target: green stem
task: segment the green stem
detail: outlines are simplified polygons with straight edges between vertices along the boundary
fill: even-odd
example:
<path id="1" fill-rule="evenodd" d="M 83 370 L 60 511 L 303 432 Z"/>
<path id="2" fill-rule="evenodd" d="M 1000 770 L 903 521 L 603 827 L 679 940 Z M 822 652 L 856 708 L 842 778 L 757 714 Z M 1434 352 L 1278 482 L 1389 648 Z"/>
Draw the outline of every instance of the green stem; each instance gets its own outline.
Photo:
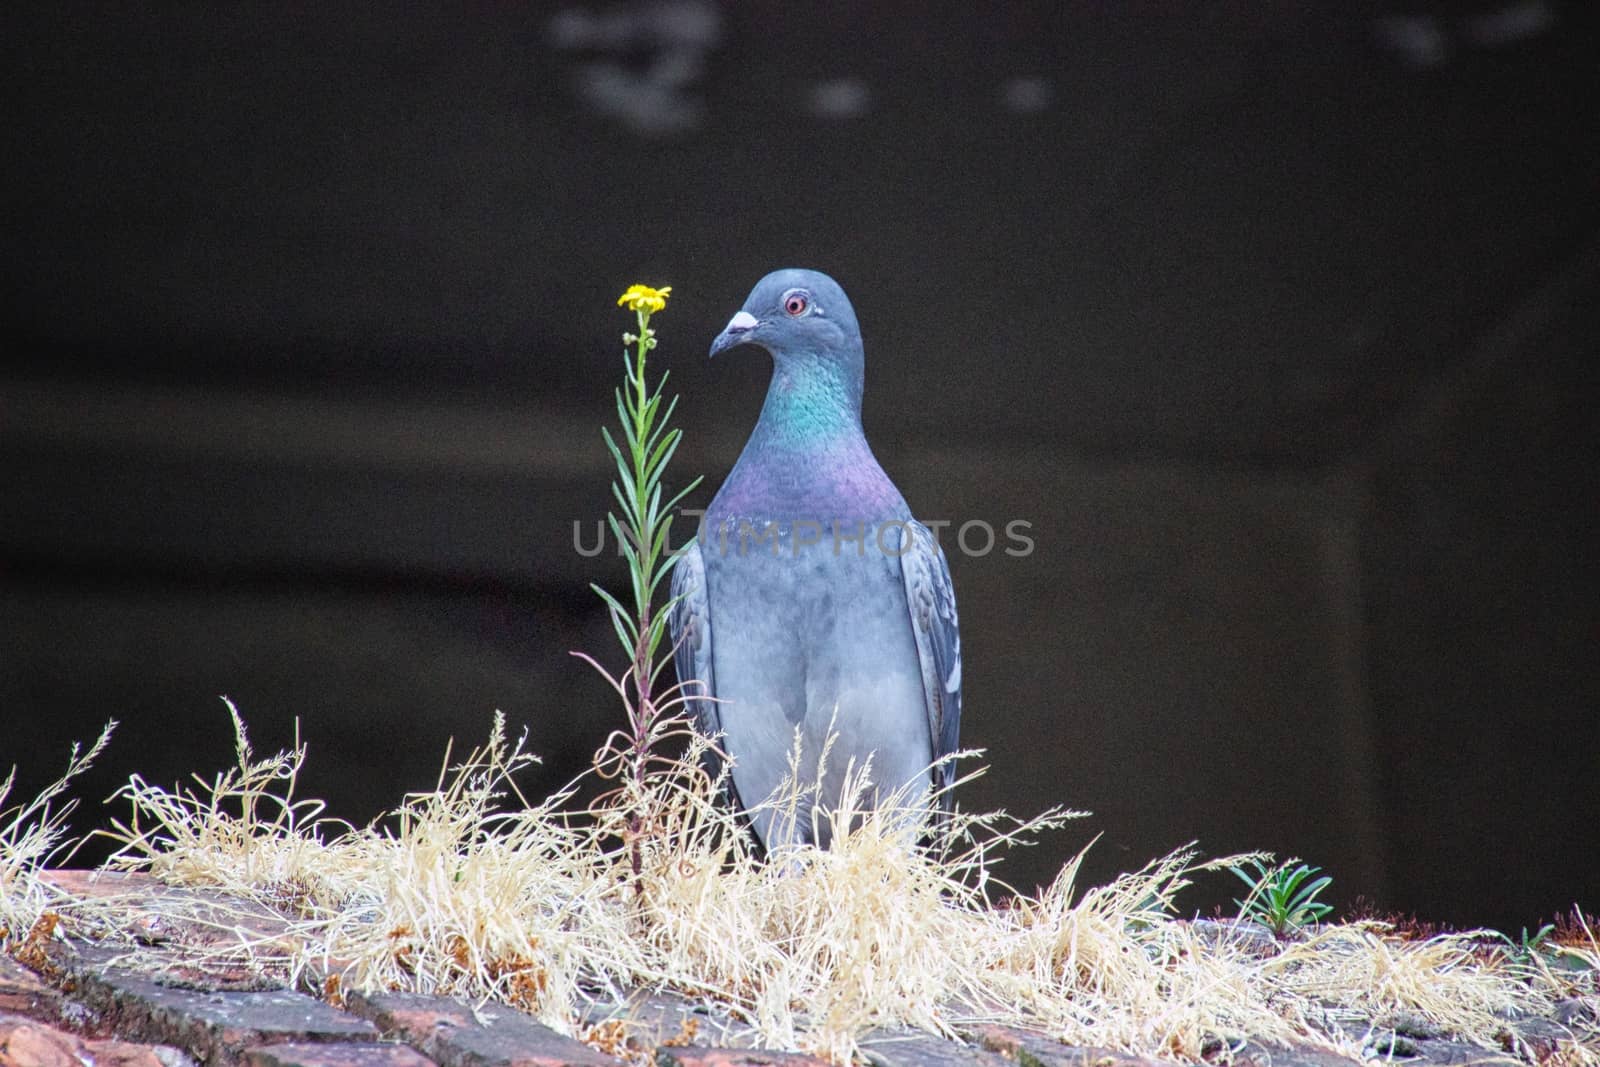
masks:
<path id="1" fill-rule="evenodd" d="M 635 694 L 631 772 L 637 798 L 642 798 L 652 724 L 655 714 L 651 691 L 652 686 L 649 637 L 652 621 L 651 604 L 655 561 L 653 549 L 655 524 L 648 510 L 651 488 L 647 477 L 648 399 L 645 370 L 650 341 L 649 312 L 639 308 L 637 315 L 639 329 L 634 366 L 631 449 L 633 462 L 634 514 L 637 524 L 635 545 L 638 556 L 639 573 L 635 593 L 638 630 L 633 655 L 632 669 Z M 643 893 L 641 835 L 644 829 L 640 811 L 636 809 L 628 817 L 631 836 L 630 863 L 634 877 L 636 894 Z"/>
<path id="2" fill-rule="evenodd" d="M 635 504 L 640 526 L 638 547 L 642 554 L 643 580 L 636 605 L 641 618 L 648 616 L 650 603 L 649 579 L 653 576 L 654 560 L 652 551 L 654 524 L 647 512 L 650 488 L 646 483 L 646 416 L 648 400 L 645 373 L 646 356 L 650 345 L 649 312 L 642 309 L 637 312 L 639 331 L 635 368 L 634 439 L 633 446 Z"/>
<path id="3" fill-rule="evenodd" d="M 634 733 L 633 773 L 637 784 L 642 785 L 644 762 L 647 754 L 651 721 L 654 717 L 648 635 L 652 624 L 652 590 L 655 567 L 655 522 L 648 510 L 651 492 L 647 471 L 648 406 L 649 402 L 645 371 L 648 351 L 650 347 L 649 312 L 641 309 L 637 313 L 639 328 L 633 378 L 632 433 L 631 449 L 633 462 L 634 512 L 637 523 L 635 547 L 639 555 L 640 576 L 636 586 L 636 609 L 639 628 L 632 666 L 636 699 Z"/>

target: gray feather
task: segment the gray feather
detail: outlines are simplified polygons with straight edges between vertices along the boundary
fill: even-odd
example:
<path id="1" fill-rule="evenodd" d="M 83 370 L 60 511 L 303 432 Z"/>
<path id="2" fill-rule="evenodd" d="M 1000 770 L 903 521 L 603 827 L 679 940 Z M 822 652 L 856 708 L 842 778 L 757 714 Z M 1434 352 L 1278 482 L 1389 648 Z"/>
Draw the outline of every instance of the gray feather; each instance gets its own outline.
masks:
<path id="1" fill-rule="evenodd" d="M 669 621 L 675 669 L 688 713 L 697 730 L 716 746 L 706 752 L 705 771 L 714 779 L 723 772 L 722 762 L 718 754 L 723 743 L 720 714 L 716 700 L 711 618 L 703 558 L 699 544 L 691 543 L 682 550 L 671 576 L 670 593 L 673 606 Z M 732 803 L 743 807 L 730 777 L 725 783 Z"/>
<path id="2" fill-rule="evenodd" d="M 900 550 L 906 598 L 920 662 L 934 759 L 942 759 L 958 749 L 961 711 L 961 653 L 955 598 L 946 558 L 931 531 L 923 523 L 908 522 Z M 937 771 L 937 786 L 948 789 L 955 777 L 955 765 L 947 760 Z M 941 800 L 948 811 L 954 798 L 947 791 Z"/>

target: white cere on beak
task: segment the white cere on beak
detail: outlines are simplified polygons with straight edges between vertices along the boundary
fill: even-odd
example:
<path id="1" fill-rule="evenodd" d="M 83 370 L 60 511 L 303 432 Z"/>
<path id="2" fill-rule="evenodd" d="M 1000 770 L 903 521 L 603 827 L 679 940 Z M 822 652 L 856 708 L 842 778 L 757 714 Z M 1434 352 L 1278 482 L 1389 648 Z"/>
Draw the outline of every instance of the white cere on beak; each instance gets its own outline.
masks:
<path id="1" fill-rule="evenodd" d="M 745 331 L 756 327 L 759 321 L 756 317 L 742 310 L 735 313 L 725 328 L 730 331 Z"/>

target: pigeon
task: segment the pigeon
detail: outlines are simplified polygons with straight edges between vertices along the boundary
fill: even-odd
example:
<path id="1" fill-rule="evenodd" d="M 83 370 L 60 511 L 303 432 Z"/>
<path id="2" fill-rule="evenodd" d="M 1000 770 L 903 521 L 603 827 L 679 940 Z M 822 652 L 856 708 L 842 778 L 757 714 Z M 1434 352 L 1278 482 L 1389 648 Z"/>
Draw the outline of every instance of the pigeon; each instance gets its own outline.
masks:
<path id="1" fill-rule="evenodd" d="M 948 813 L 960 725 L 962 681 L 957 613 L 948 564 L 933 532 L 913 518 L 903 497 L 873 455 L 862 429 L 863 345 L 855 314 L 842 288 L 824 273 L 786 268 L 764 276 L 710 347 L 710 357 L 744 344 L 767 349 L 774 373 L 759 419 L 735 465 L 702 517 L 696 540 L 685 545 L 672 573 L 670 625 L 676 670 L 695 724 L 732 760 L 727 784 L 767 853 L 791 844 L 829 847 L 836 830 L 827 816 L 840 806 L 848 772 L 870 776 L 862 807 L 872 807 L 899 790 L 909 811 Z M 766 802 L 791 774 L 791 756 L 799 751 L 798 782 L 808 789 L 791 815 Z"/>

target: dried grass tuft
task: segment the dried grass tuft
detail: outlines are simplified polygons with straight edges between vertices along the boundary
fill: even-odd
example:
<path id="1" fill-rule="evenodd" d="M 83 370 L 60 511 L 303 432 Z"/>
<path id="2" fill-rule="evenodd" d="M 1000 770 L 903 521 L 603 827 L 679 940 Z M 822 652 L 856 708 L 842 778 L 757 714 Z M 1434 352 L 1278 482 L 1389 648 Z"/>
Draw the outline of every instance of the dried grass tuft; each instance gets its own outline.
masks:
<path id="1" fill-rule="evenodd" d="M 620 742 L 612 741 L 595 762 L 616 788 L 588 807 L 575 802 L 582 780 L 537 803 L 520 794 L 514 780 L 535 759 L 497 714 L 487 743 L 442 770 L 434 789 L 410 795 L 391 815 L 359 828 L 325 817 L 321 803 L 294 796 L 305 745 L 258 759 L 232 706 L 237 740 L 234 768 L 166 790 L 135 775 L 119 794 L 132 813 L 106 831 L 120 843 L 112 867 L 147 871 L 172 884 L 201 887 L 284 916 L 288 932 L 215 938 L 194 947 L 198 963 L 245 965 L 340 997 L 356 990 L 405 990 L 501 1000 L 590 1041 L 637 1053 L 626 1027 L 580 1022 L 584 1003 L 658 989 L 697 998 L 771 1047 L 813 1052 L 840 1062 L 859 1057 L 864 1034 L 901 1026 L 950 1037 L 986 1022 L 1019 1027 L 1078 1044 L 1195 1061 L 1226 1059 L 1246 1041 L 1307 1043 L 1356 1055 L 1370 1051 L 1376 1030 L 1413 1018 L 1485 1048 L 1503 1052 L 1508 1019 L 1548 1013 L 1600 972 L 1600 946 L 1587 926 L 1564 935 L 1562 949 L 1588 971 L 1520 961 L 1479 933 L 1408 938 L 1376 920 L 1325 926 L 1299 941 L 1275 941 L 1241 927 L 1175 921 L 1173 900 L 1197 873 L 1242 859 L 1200 862 L 1192 849 L 1173 853 L 1101 887 L 1079 887 L 1080 853 L 1039 893 L 1019 894 L 995 874 L 1000 855 L 1079 814 L 1057 809 L 1029 819 L 958 812 L 920 843 L 916 831 L 933 813 L 903 797 L 874 809 L 862 804 L 870 767 L 856 773 L 829 851 L 793 846 L 759 861 L 738 817 L 717 802 L 720 785 L 699 768 L 706 743 L 670 714 L 653 728 L 687 748 L 641 778 L 615 774 Z M 36 801 L 0 827 L 1 916 L 12 931 L 32 931 L 51 905 L 70 922 L 115 937 L 118 901 L 52 901 L 34 875 L 59 846 L 60 807 L 38 831 L 21 827 L 42 812 Z M 1532 1063 L 1600 1067 L 1600 1037 L 1576 1032 L 1571 1039 L 1516 1051 Z M 796 814 L 816 784 L 793 781 L 766 803 Z"/>
<path id="2" fill-rule="evenodd" d="M 6 807 L 15 783 L 15 766 L 0 783 L 0 946 L 11 952 L 37 952 L 41 940 L 54 936 L 56 920 L 50 910 L 52 894 L 36 875 L 53 863 L 70 857 L 77 843 L 67 837 L 67 822 L 79 802 L 67 795 L 74 779 L 87 770 L 106 748 L 118 723 L 109 721 L 87 753 L 74 743 L 64 773 L 30 800 Z"/>

